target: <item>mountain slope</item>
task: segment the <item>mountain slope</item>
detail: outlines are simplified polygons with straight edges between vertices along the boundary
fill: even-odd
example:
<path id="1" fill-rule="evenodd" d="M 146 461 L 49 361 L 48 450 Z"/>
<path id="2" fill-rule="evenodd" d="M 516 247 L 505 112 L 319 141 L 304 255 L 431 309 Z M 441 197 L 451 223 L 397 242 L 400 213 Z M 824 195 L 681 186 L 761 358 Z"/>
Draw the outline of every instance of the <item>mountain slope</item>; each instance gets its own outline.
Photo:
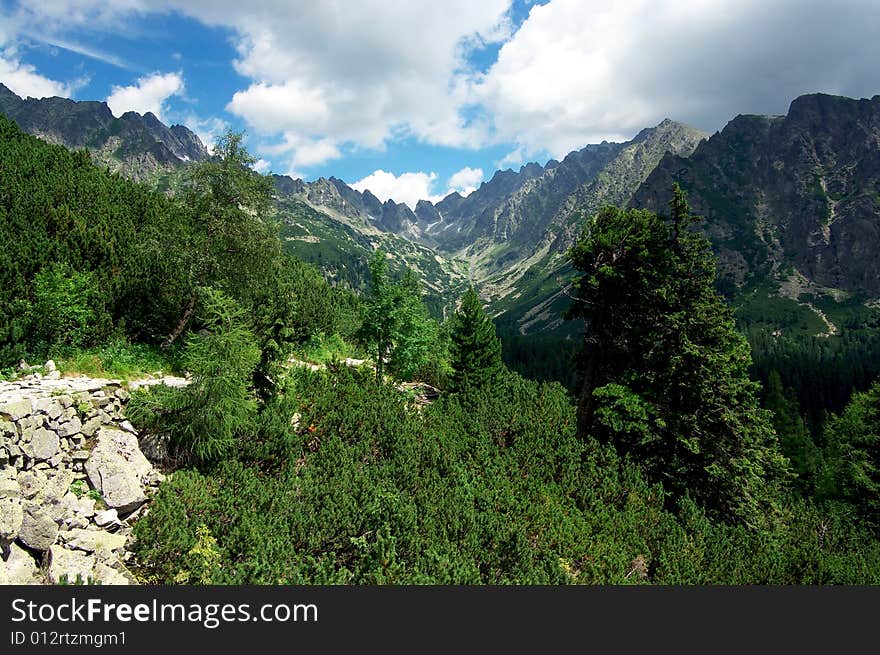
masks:
<path id="1" fill-rule="evenodd" d="M 740 115 L 698 148 L 690 158 L 667 155 L 635 195 L 632 205 L 654 209 L 664 209 L 672 183 L 678 181 L 689 193 L 693 210 L 706 218 L 703 228 L 712 240 L 720 259 L 724 287 L 731 292 L 767 278 L 806 290 L 832 290 L 880 296 L 880 260 L 876 255 L 880 239 L 880 96 L 859 100 L 821 94 L 801 96 L 792 102 L 787 117 Z"/>
<path id="2" fill-rule="evenodd" d="M 90 101 L 79 102 L 57 97 L 38 99 L 30 98 L 22 99 L 0 83 L 0 112 L 15 121 L 22 130 L 51 143 L 63 145 L 71 149 L 88 149 L 96 163 L 137 181 L 155 180 L 159 173 L 179 167 L 184 162 L 205 160 L 210 154 L 197 136 L 184 126 L 178 125 L 167 127 L 150 112 L 143 115 L 128 111 L 119 118 L 114 117 L 106 103 Z"/>

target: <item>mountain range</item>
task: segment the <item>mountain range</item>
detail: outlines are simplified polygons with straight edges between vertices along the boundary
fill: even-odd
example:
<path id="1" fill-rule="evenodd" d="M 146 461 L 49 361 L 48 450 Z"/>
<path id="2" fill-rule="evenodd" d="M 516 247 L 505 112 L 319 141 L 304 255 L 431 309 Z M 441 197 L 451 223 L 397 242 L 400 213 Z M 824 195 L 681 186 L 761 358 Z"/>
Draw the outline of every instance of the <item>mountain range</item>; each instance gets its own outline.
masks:
<path id="1" fill-rule="evenodd" d="M 859 100 L 815 93 L 794 99 L 786 116 L 739 115 L 713 135 L 668 119 L 625 142 L 587 145 L 561 159 L 499 171 L 466 197 L 454 192 L 435 204 L 422 199 L 414 210 L 402 203 L 380 200 L 368 190 L 360 193 L 335 176 L 310 182 L 274 175 L 275 209 L 287 248 L 296 255 L 319 266 L 330 280 L 357 288 L 367 282 L 367 258 L 376 247 L 385 250 L 397 269 L 407 266 L 418 272 L 427 286 L 429 304 L 437 315 L 447 313 L 468 282 L 476 285 L 503 333 L 570 333 L 560 316 L 569 302 L 564 291 L 574 276 L 564 256 L 581 232 L 586 218 L 604 204 L 665 210 L 674 181 L 687 190 L 693 210 L 705 218 L 698 225 L 710 238 L 719 260 L 719 288 L 736 303 L 781 300 L 828 321 L 812 300 L 823 298 L 871 305 L 880 294 L 880 109 L 880 96 Z M 154 115 L 129 112 L 116 119 L 104 102 L 77 102 L 61 98 L 21 99 L 0 83 L 0 110 L 32 135 L 73 148 L 87 148 L 98 164 L 171 193 L 175 179 L 188 163 L 209 158 L 208 150 L 186 126 L 164 126 Z"/>

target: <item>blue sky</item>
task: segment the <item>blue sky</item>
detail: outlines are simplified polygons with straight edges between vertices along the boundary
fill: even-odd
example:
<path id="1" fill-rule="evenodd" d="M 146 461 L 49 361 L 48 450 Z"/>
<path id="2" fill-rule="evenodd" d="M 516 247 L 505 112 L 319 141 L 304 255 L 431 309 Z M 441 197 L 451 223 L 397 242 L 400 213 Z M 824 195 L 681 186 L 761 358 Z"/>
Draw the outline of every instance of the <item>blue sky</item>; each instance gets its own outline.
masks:
<path id="1" fill-rule="evenodd" d="M 841 0 L 837 2 L 725 0 L 545 0 L 539 3 L 522 0 L 329 0 L 305 2 L 286 0 L 67 0 L 0 1 L 0 80 L 20 95 L 52 95 L 107 101 L 114 113 L 154 111 L 166 123 L 184 123 L 209 142 L 226 128 L 247 131 L 249 150 L 261 160 L 259 169 L 311 179 L 333 175 L 379 196 L 412 203 L 421 198 L 438 199 L 453 189 L 466 193 L 499 169 L 565 156 L 567 152 L 601 140 L 624 140 L 668 116 L 713 132 L 738 113 L 782 114 L 797 94 L 821 91 L 866 98 L 880 92 L 876 63 L 880 58 L 880 9 L 874 0 Z"/>

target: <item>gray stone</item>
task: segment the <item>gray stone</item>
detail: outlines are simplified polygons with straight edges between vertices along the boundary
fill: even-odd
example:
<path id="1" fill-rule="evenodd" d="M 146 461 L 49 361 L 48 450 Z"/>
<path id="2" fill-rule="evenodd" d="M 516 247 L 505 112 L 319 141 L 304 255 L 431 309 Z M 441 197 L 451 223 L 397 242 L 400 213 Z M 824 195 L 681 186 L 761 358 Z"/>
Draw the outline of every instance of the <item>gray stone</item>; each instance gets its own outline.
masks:
<path id="1" fill-rule="evenodd" d="M 52 397 L 35 399 L 32 404 L 33 404 L 34 411 L 44 413 L 52 420 L 59 418 L 63 413 L 65 408 L 59 401 L 57 398 Z"/>
<path id="2" fill-rule="evenodd" d="M 62 437 L 69 437 L 80 432 L 83 426 L 78 416 L 74 416 L 67 422 L 61 425 L 58 430 L 58 435 Z"/>
<path id="3" fill-rule="evenodd" d="M 22 585 L 37 584 L 41 582 L 37 565 L 32 556 L 26 551 L 14 543 L 10 545 L 10 552 L 5 564 L 6 572 L 9 584 L 18 585 Z"/>
<path id="4" fill-rule="evenodd" d="M 86 450 L 77 450 L 72 453 L 71 457 L 72 457 L 73 461 L 85 461 L 89 458 L 90 452 Z"/>
<path id="5" fill-rule="evenodd" d="M 17 479 L 20 495 L 26 499 L 32 499 L 41 491 L 46 483 L 46 476 L 37 470 L 31 470 L 29 471 L 23 471 L 18 474 Z"/>
<path id="6" fill-rule="evenodd" d="M 33 503 L 27 503 L 24 508 L 24 515 L 18 539 L 25 545 L 35 550 L 46 551 L 55 541 L 59 532 L 59 527 L 49 514 L 38 505 Z"/>
<path id="7" fill-rule="evenodd" d="M 95 435 L 100 428 L 103 423 L 99 415 L 89 419 L 81 427 L 81 431 L 86 437 L 90 437 Z"/>
<path id="8" fill-rule="evenodd" d="M 23 509 L 19 486 L 16 477 L 14 468 L 9 467 L 0 472 L 0 542 L 10 542 L 18 537 L 23 519 Z"/>
<path id="9" fill-rule="evenodd" d="M 121 388 L 115 391 L 115 397 L 123 402 L 127 402 L 131 397 L 129 392 L 125 388 Z"/>
<path id="10" fill-rule="evenodd" d="M 99 490 L 108 506 L 123 512 L 133 511 L 147 500 L 141 485 L 141 479 L 151 471 L 152 467 L 141 452 L 135 436 L 120 430 L 102 427 L 97 436 L 97 443 L 85 465 L 86 472 L 93 487 Z"/>
<path id="11" fill-rule="evenodd" d="M 126 541 L 125 535 L 111 533 L 104 530 L 95 530 L 73 529 L 67 535 L 67 546 L 88 552 L 112 551 L 124 548 Z"/>
<path id="12" fill-rule="evenodd" d="M 58 370 L 47 373 L 44 377 L 44 379 L 49 380 L 57 380 L 61 379 L 61 374 Z"/>
<path id="13" fill-rule="evenodd" d="M 60 443 L 58 434 L 44 428 L 40 427 L 33 432 L 31 436 L 30 447 L 25 449 L 26 453 L 31 457 L 37 460 L 47 460 L 54 456 L 59 450 Z"/>
<path id="14" fill-rule="evenodd" d="M 32 412 L 32 407 L 30 399 L 26 398 L 19 397 L 15 398 L 9 398 L 0 404 L 0 415 L 4 414 L 9 416 L 13 421 L 17 421 L 24 417 L 29 416 Z"/>
<path id="15" fill-rule="evenodd" d="M 94 570 L 96 559 L 82 551 L 69 550 L 59 545 L 52 545 L 46 554 L 44 563 L 46 570 L 48 582 L 52 584 L 58 584 L 66 580 L 70 585 L 79 581 L 84 584 L 97 581 Z"/>
<path id="16" fill-rule="evenodd" d="M 17 437 L 17 432 L 14 423 L 11 421 L 0 417 L 0 436 Z"/>
<path id="17" fill-rule="evenodd" d="M 95 513 L 94 518 L 94 523 L 100 527 L 105 527 L 117 524 L 119 524 L 118 513 L 116 509 L 110 509 Z"/>
<path id="18" fill-rule="evenodd" d="M 52 372 L 57 370 L 56 364 L 55 364 L 54 360 L 50 360 L 52 359 L 46 361 L 43 367 L 46 372 Z"/>

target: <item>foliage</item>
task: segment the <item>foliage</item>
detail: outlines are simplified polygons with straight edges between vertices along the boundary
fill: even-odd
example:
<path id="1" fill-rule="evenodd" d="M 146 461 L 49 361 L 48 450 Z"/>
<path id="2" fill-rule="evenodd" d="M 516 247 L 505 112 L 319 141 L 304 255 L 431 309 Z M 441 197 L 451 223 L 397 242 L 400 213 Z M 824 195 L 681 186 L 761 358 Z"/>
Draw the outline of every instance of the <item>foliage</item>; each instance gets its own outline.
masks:
<path id="1" fill-rule="evenodd" d="M 372 283 L 370 296 L 364 302 L 363 322 L 358 334 L 359 339 L 376 354 L 376 378 L 381 380 L 387 366 L 392 374 L 401 379 L 410 379 L 430 360 L 431 352 L 438 342 L 438 329 L 421 300 L 418 280 L 410 270 L 401 281 L 393 281 L 389 278 L 387 260 L 384 252 L 377 249 L 370 261 Z"/>
<path id="2" fill-rule="evenodd" d="M 585 319 L 586 327 L 581 365 L 583 380 L 579 401 L 579 432 L 614 444 L 622 454 L 632 455 L 650 476 L 678 498 L 688 494 L 719 517 L 755 527 L 773 519 L 779 501 L 779 487 L 786 474 L 786 460 L 781 456 L 768 414 L 757 405 L 758 386 L 748 379 L 749 349 L 746 340 L 735 331 L 729 308 L 713 288 L 715 268 L 707 239 L 689 229 L 693 220 L 682 191 L 675 187 L 670 219 L 647 211 L 604 207 L 588 224 L 581 239 L 569 252 L 570 261 L 584 274 L 575 284 L 575 302 L 569 316 Z"/>
<path id="3" fill-rule="evenodd" d="M 821 497 L 845 502 L 854 508 L 863 520 L 876 527 L 880 527 L 880 382 L 866 392 L 855 395 L 840 416 L 833 417 L 826 426 L 824 438 L 826 446 L 825 463 L 819 483 L 819 492 Z"/>
<path id="4" fill-rule="evenodd" d="M 65 263 L 55 263 L 43 268 L 34 278 L 34 299 L 31 309 L 31 333 L 34 344 L 53 343 L 75 346 L 85 346 L 92 345 L 107 335 L 111 320 L 104 306 L 102 295 L 94 275 L 89 272 L 77 272 Z"/>
<path id="5" fill-rule="evenodd" d="M 167 433 L 171 452 L 178 457 L 201 464 L 211 463 L 223 456 L 234 446 L 236 436 L 249 425 L 256 408 L 250 389 L 251 376 L 259 360 L 260 353 L 253 334 L 247 329 L 242 309 L 221 291 L 206 288 L 199 290 L 203 306 L 201 317 L 204 328 L 188 337 L 183 355 L 183 365 L 191 375 L 191 383 L 183 389 L 159 388 L 135 392 L 126 413 L 146 429 Z"/>
<path id="6" fill-rule="evenodd" d="M 453 371 L 449 389 L 458 392 L 489 387 L 498 382 L 503 370 L 501 358 L 501 344 L 495 332 L 495 327 L 484 311 L 475 288 L 471 286 L 462 298 L 461 306 L 452 318 L 451 349 L 451 363 Z"/>

